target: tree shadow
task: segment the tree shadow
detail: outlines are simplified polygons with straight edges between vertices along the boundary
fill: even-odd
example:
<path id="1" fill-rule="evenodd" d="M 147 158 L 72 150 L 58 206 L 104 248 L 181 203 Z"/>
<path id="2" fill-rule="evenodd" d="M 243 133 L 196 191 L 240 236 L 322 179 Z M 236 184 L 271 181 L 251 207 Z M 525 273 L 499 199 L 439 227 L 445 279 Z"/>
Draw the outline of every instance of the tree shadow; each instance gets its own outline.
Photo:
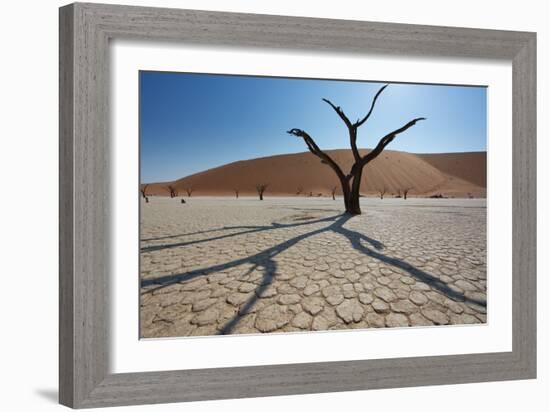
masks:
<path id="1" fill-rule="evenodd" d="M 327 212 L 337 212 L 340 210 L 337 208 L 328 207 L 324 208 L 311 208 L 303 207 L 289 206 L 282 205 L 278 206 L 272 206 L 268 208 L 271 209 L 277 210 L 281 208 L 281 207 L 288 210 L 292 210 L 310 212 L 314 211 Z"/>
<path id="2" fill-rule="evenodd" d="M 229 238 L 234 236 L 250 234 L 275 229 L 279 229 L 292 228 L 317 223 L 326 222 L 334 220 L 336 216 L 332 217 L 323 218 L 297 223 L 286 224 L 274 222 L 270 225 L 264 226 L 226 226 L 222 228 L 208 230 L 201 232 L 194 232 L 188 235 L 192 235 L 219 231 L 236 230 L 244 230 L 239 232 L 226 234 L 204 239 L 167 244 L 155 245 L 147 246 L 140 248 L 140 252 L 150 252 L 174 248 L 181 247 Z"/>
<path id="3" fill-rule="evenodd" d="M 176 238 L 195 235 L 200 234 L 215 232 L 224 230 L 227 228 L 225 227 L 220 227 L 222 228 L 218 228 L 206 230 L 191 232 L 184 233 L 175 235 L 164 236 L 153 238 L 145 238 L 139 240 L 143 242 L 148 241 L 156 241 L 160 240 Z M 252 228 L 252 226 L 249 227 Z"/>
<path id="4" fill-rule="evenodd" d="M 221 272 L 248 263 L 262 268 L 270 265 L 264 264 L 264 261 L 269 261 L 282 252 L 304 239 L 326 231 L 326 226 L 319 229 L 302 234 L 276 245 L 250 256 L 241 258 L 228 262 L 208 267 L 172 275 L 150 279 L 145 279 L 141 281 L 141 287 L 158 286 L 143 293 L 147 293 L 158 290 L 179 282 L 188 281 L 197 277 L 212 274 L 210 273 Z M 290 228 L 328 221 L 335 221 L 339 215 L 308 222 L 291 224 L 274 224 L 270 226 L 259 226 L 257 230 L 251 231 L 245 231 L 201 240 L 200 242 L 205 242 L 233 237 L 246 234 L 284 228 Z M 182 244 L 165 245 L 167 247 L 179 247 L 198 242 L 198 241 Z M 275 269 L 272 272 L 266 271 L 265 277 L 274 275 Z"/>
<path id="5" fill-rule="evenodd" d="M 274 223 L 267 226 L 239 226 L 227 227 L 218 230 L 251 229 L 201 240 L 165 245 L 155 249 L 141 249 L 147 252 L 176 247 L 183 247 L 192 244 L 200 243 L 266 231 L 310 225 L 315 223 L 332 222 L 327 226 L 304 233 L 250 256 L 228 262 L 186 272 L 164 276 L 158 278 L 141 280 L 141 288 L 148 288 L 142 295 L 156 291 L 179 282 L 185 282 L 200 276 L 206 276 L 213 273 L 220 272 L 245 264 L 253 265 L 242 277 L 248 275 L 258 268 L 264 272 L 261 281 L 250 298 L 241 305 L 235 316 L 219 329 L 219 334 L 230 334 L 244 316 L 248 314 L 264 291 L 272 284 L 277 270 L 277 264 L 274 258 L 281 253 L 289 249 L 301 241 L 326 232 L 331 232 L 341 235 L 346 238 L 354 249 L 371 258 L 375 259 L 404 271 L 417 280 L 427 284 L 440 293 L 455 301 L 469 302 L 486 308 L 486 302 L 481 300 L 469 298 L 457 291 L 452 289 L 438 278 L 410 264 L 403 260 L 380 253 L 384 246 L 381 242 L 343 226 L 354 217 L 347 213 L 305 222 L 289 224 Z M 366 246 L 365 242 L 371 246 Z"/>
<path id="6" fill-rule="evenodd" d="M 361 240 L 367 240 L 369 243 L 373 241 L 361 233 L 345 228 L 343 225 L 351 218 L 345 215 L 344 218 L 340 219 L 333 224 L 332 230 L 346 237 L 354 249 L 370 257 L 390 265 L 406 272 L 417 280 L 429 285 L 452 300 L 464 302 L 467 301 L 485 307 L 487 303 L 477 299 L 467 298 L 464 294 L 452 289 L 444 282 L 437 277 L 426 272 L 400 259 L 382 254 L 362 245 Z"/>

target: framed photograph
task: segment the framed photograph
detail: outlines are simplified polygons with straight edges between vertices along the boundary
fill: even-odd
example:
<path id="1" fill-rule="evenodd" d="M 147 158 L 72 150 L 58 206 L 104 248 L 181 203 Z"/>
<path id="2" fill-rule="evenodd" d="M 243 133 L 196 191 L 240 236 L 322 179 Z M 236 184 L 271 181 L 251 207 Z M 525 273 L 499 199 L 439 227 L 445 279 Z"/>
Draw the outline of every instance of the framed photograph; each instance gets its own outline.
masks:
<path id="1" fill-rule="evenodd" d="M 535 378 L 536 374 L 536 208 L 536 35 L 532 33 L 77 3 L 60 8 L 60 403 L 78 408 Z"/>

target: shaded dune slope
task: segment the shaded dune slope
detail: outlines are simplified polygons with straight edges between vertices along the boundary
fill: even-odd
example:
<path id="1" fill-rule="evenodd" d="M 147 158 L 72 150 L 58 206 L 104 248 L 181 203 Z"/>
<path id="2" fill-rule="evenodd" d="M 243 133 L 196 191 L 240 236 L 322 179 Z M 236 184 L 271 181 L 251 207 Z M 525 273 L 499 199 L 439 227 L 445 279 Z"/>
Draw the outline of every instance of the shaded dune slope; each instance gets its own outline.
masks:
<path id="1" fill-rule="evenodd" d="M 463 153 L 452 153 L 430 154 L 417 154 L 420 158 L 447 175 L 457 177 L 481 187 L 486 187 L 487 171 L 487 159 L 486 152 L 467 152 Z"/>

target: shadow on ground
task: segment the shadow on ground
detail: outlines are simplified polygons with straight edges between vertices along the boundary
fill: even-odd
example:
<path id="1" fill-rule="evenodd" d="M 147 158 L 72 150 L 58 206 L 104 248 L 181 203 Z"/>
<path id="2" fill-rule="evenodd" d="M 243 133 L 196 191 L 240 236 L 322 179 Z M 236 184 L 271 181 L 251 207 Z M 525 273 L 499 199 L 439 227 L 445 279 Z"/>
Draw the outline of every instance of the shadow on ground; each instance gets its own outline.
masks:
<path id="1" fill-rule="evenodd" d="M 248 275 L 257 269 L 264 271 L 262 281 L 250 299 L 242 305 L 237 314 L 220 329 L 220 334 L 230 334 L 242 317 L 246 315 L 273 281 L 277 270 L 277 264 L 274 257 L 287 250 L 301 241 L 316 235 L 328 232 L 336 233 L 346 238 L 354 249 L 369 257 L 402 270 L 417 280 L 425 283 L 454 301 L 467 302 L 486 307 L 486 301 L 468 298 L 463 294 L 452 289 L 438 278 L 400 259 L 383 254 L 384 245 L 380 242 L 356 231 L 346 228 L 345 224 L 354 217 L 347 214 L 340 214 L 333 216 L 287 224 L 275 223 L 265 226 L 231 226 L 210 230 L 144 240 L 159 240 L 199 234 L 220 232 L 221 234 L 205 239 L 167 244 L 149 246 L 141 248 L 141 253 L 180 247 L 254 233 L 309 225 L 326 222 L 331 224 L 294 237 L 251 256 L 204 268 L 152 279 L 143 279 L 140 286 L 149 288 L 141 294 L 151 293 L 176 283 L 219 272 L 245 264 L 252 265 L 244 275 Z M 229 230 L 241 230 L 234 233 L 222 234 Z"/>

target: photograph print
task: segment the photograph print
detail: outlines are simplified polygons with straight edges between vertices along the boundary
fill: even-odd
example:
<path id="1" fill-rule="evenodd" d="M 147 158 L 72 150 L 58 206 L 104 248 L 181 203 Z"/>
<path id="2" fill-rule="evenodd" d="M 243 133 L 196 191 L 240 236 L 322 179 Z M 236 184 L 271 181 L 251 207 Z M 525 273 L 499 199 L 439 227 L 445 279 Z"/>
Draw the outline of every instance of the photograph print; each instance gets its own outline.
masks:
<path id="1" fill-rule="evenodd" d="M 332 331 L 355 329 L 426 327 L 487 323 L 486 210 L 487 178 L 487 90 L 485 86 L 422 84 L 369 81 L 267 77 L 257 76 L 139 71 L 140 182 L 139 186 L 140 230 L 139 258 L 140 306 L 140 338 L 151 338 Z"/>

